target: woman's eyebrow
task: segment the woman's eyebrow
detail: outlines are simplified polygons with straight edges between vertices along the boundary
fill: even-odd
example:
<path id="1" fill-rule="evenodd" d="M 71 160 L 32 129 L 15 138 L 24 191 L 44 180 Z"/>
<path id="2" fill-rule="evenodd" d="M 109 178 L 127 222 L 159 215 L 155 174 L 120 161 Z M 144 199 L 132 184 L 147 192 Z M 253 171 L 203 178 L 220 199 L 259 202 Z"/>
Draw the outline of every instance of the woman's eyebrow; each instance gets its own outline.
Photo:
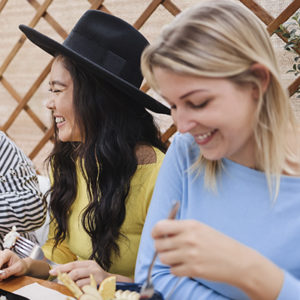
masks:
<path id="1" fill-rule="evenodd" d="M 183 99 L 195 93 L 202 92 L 206 92 L 209 90 L 205 89 L 198 89 L 190 91 L 183 95 L 179 97 L 179 99 Z"/>
<path id="2" fill-rule="evenodd" d="M 202 92 L 206 92 L 209 90 L 205 89 L 198 89 L 190 91 L 185 94 L 184 94 L 178 98 L 181 100 L 195 93 Z M 162 96 L 165 100 L 169 101 L 169 99 L 165 96 L 161 94 L 161 98 Z"/>
<path id="3" fill-rule="evenodd" d="M 64 83 L 58 80 L 52 80 L 54 81 L 49 81 L 49 85 L 59 85 L 65 87 L 66 87 L 68 86 Z"/>

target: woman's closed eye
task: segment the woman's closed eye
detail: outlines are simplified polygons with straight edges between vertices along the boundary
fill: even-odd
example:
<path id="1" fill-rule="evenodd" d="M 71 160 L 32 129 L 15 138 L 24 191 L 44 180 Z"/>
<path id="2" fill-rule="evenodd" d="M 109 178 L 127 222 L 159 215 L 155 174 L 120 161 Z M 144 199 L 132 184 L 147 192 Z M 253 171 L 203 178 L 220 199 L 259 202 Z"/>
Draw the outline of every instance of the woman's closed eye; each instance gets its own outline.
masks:
<path id="1" fill-rule="evenodd" d="M 48 91 L 52 93 L 58 94 L 58 93 L 62 92 L 62 90 L 56 89 L 51 89 L 51 87 Z"/>
<path id="2" fill-rule="evenodd" d="M 208 100 L 206 100 L 198 104 L 191 102 L 187 102 L 187 105 L 192 108 L 195 109 L 200 109 L 206 107 L 210 100 L 209 98 Z"/>
<path id="3" fill-rule="evenodd" d="M 194 104 L 196 103 L 190 102 L 191 101 L 186 102 L 186 106 L 193 109 L 201 109 L 207 106 L 207 105 L 210 101 L 212 99 L 207 99 L 209 100 L 203 101 L 203 102 L 199 104 Z M 178 107 L 174 104 L 170 104 L 171 111 L 172 110 L 174 110 Z"/>

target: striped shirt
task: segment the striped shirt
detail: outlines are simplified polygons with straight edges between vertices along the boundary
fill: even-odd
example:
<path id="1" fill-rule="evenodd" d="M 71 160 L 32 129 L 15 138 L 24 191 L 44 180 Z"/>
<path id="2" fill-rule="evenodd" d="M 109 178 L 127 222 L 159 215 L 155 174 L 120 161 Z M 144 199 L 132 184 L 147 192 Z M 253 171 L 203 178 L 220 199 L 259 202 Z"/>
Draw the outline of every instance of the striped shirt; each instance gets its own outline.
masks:
<path id="1" fill-rule="evenodd" d="M 45 220 L 47 207 L 39 188 L 37 176 L 32 163 L 26 156 L 4 133 L 0 131 L 0 249 L 2 249 L 3 238 L 11 229 L 13 225 L 15 225 L 19 233 L 23 236 L 35 242 L 37 241 L 33 231 L 42 226 Z"/>

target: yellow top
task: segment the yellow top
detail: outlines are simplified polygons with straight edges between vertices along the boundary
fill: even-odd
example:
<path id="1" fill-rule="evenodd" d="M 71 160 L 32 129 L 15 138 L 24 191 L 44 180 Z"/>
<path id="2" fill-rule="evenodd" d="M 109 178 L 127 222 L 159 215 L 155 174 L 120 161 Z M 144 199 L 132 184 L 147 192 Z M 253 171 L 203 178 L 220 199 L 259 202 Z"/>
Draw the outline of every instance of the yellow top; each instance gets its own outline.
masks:
<path id="1" fill-rule="evenodd" d="M 159 150 L 154 147 L 156 154 L 156 162 L 150 164 L 138 165 L 130 184 L 130 190 L 126 201 L 126 214 L 125 219 L 121 227 L 121 232 L 128 238 L 126 239 L 121 237 L 118 242 L 120 253 L 120 257 L 112 257 L 112 264 L 109 272 L 133 278 L 138 248 L 142 231 L 148 208 L 152 195 L 157 175 L 163 159 L 165 155 Z M 52 256 L 52 251 L 54 244 L 54 223 L 50 223 L 48 239 L 43 247 L 46 257 L 55 262 L 61 264 L 77 260 L 88 260 L 92 252 L 92 247 L 90 238 L 83 228 L 81 221 L 82 212 L 88 204 L 87 187 L 84 179 L 81 173 L 78 169 L 78 191 L 77 196 L 71 208 L 68 223 L 68 233 L 66 238 L 54 251 Z"/>

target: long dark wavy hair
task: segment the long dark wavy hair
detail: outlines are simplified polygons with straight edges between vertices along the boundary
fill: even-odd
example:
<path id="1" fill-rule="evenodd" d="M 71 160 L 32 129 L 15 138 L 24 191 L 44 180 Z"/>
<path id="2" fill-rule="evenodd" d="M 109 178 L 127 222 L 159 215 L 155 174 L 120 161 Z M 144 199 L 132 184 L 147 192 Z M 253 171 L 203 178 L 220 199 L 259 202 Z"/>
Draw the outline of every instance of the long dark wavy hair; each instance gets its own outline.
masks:
<path id="1" fill-rule="evenodd" d="M 68 58 L 59 56 L 66 69 L 70 72 L 73 82 L 73 106 L 75 117 L 75 122 L 78 124 L 83 142 L 63 142 L 58 139 L 57 128 L 55 132 L 55 142 L 53 150 L 47 160 L 53 174 L 53 185 L 49 191 L 50 197 L 50 208 L 53 220 L 57 223 L 55 233 L 55 247 L 66 238 L 68 229 L 67 223 L 69 210 L 77 195 L 77 184 L 76 167 L 78 163 L 87 185 L 89 201 L 88 207 L 83 212 L 81 221 L 85 230 L 91 238 L 92 246 L 92 253 L 89 259 L 93 259 L 105 270 L 110 269 L 112 254 L 119 255 L 119 248 L 117 242 L 121 235 L 120 228 L 124 221 L 126 212 L 125 201 L 129 191 L 131 179 L 137 168 L 138 163 L 135 151 L 137 145 L 151 145 L 165 152 L 166 148 L 160 138 L 160 133 L 154 122 L 152 115 L 141 105 L 133 101 L 116 89 L 100 80 L 94 75 Z"/>

